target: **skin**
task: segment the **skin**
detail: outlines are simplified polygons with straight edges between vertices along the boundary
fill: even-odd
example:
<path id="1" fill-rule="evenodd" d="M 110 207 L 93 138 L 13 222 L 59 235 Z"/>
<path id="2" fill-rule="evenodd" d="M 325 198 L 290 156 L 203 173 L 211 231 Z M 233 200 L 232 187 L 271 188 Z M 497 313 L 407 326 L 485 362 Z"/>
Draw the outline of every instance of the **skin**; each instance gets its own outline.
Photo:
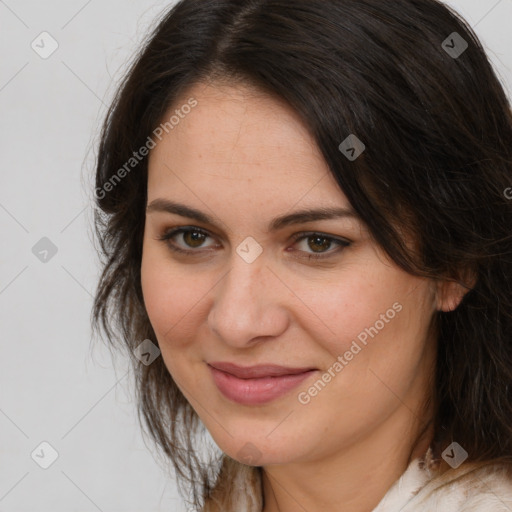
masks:
<path id="1" fill-rule="evenodd" d="M 424 455 L 433 434 L 429 426 L 417 446 L 415 442 L 431 418 L 432 411 L 423 405 L 430 394 L 436 344 L 427 330 L 435 310 L 452 310 L 462 299 L 461 289 L 442 281 L 432 281 L 408 275 L 385 256 L 360 220 L 353 218 L 330 219 L 292 225 L 271 233 L 266 230 L 273 218 L 308 207 L 332 206 L 350 208 L 350 204 L 332 177 L 318 149 L 299 117 L 284 102 L 242 85 L 195 84 L 169 112 L 193 96 L 199 104 L 150 151 L 148 174 L 148 206 L 158 199 L 177 201 L 213 216 L 214 225 L 162 211 L 147 211 L 143 246 L 142 285 L 146 308 L 169 372 L 224 453 L 242 462 L 246 442 L 256 446 L 255 465 L 263 466 L 264 512 L 327 511 L 363 512 L 373 509 L 414 457 Z M 236 404 L 223 396 L 214 383 L 206 361 L 229 361 L 244 366 L 266 363 L 297 367 L 315 367 L 319 371 L 296 389 L 270 403 L 254 406 Z M 301 404 L 296 396 L 317 381 L 350 346 L 361 332 L 373 325 L 396 302 L 403 307 L 308 404 Z M 254 262 L 248 264 L 235 250 L 250 235 L 264 250 Z M 172 227 L 191 226 L 207 231 L 208 236 L 196 240 L 189 235 L 176 235 L 170 242 L 158 239 Z M 335 242 L 324 246 L 313 237 L 292 240 L 293 233 L 314 232 L 352 242 L 340 250 Z M 191 256 L 173 253 L 168 244 L 195 251 Z M 324 259 L 308 261 L 307 256 L 318 252 L 330 255 Z"/>

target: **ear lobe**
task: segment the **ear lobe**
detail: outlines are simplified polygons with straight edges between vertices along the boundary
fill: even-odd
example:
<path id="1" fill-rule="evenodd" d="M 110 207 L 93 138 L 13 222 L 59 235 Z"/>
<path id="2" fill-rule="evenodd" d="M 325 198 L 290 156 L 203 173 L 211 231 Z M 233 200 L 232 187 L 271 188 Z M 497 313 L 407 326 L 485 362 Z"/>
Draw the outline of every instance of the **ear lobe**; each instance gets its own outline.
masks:
<path id="1" fill-rule="evenodd" d="M 450 279 L 451 280 L 439 280 L 436 284 L 436 299 L 437 309 L 444 312 L 448 312 L 453 311 L 457 308 L 464 297 L 476 284 L 476 276 L 472 272 L 468 279 L 463 281 Z"/>

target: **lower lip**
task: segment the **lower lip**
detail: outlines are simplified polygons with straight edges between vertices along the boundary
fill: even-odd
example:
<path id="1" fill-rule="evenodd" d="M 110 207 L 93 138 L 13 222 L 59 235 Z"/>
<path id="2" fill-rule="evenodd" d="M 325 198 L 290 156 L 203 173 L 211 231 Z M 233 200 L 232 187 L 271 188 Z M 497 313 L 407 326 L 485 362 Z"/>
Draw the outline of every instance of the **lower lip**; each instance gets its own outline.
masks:
<path id="1" fill-rule="evenodd" d="M 294 375 L 286 375 L 275 377 L 269 377 L 250 379 L 241 379 L 232 375 L 209 366 L 214 382 L 222 394 L 227 398 L 237 403 L 247 405 L 255 405 L 267 403 L 284 395 L 297 386 L 317 371 L 313 370 Z"/>

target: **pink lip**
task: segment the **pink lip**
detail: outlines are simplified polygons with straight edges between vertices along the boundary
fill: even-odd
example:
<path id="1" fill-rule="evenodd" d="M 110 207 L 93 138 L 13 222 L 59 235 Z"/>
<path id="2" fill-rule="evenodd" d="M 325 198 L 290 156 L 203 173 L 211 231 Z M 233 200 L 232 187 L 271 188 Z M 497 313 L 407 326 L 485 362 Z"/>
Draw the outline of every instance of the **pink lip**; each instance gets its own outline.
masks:
<path id="1" fill-rule="evenodd" d="M 242 367 L 229 363 L 222 363 L 212 362 L 209 366 L 214 381 L 220 392 L 229 399 L 237 403 L 248 405 L 262 404 L 273 400 L 285 394 L 298 385 L 317 370 L 309 368 L 290 368 L 273 365 L 261 365 L 249 367 Z"/>

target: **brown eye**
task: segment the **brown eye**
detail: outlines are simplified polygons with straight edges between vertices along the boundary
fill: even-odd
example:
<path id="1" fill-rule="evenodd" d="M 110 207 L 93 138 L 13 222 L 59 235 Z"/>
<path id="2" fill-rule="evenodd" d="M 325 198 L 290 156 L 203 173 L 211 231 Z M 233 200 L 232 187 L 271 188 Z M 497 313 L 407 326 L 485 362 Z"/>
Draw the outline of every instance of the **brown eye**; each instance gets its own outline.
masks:
<path id="1" fill-rule="evenodd" d="M 312 249 L 315 252 L 322 252 L 329 249 L 332 244 L 332 240 L 326 237 L 314 236 L 312 237 L 308 237 L 308 247 Z"/>
<path id="2" fill-rule="evenodd" d="M 207 235 L 201 232 L 189 230 L 191 231 L 183 232 L 183 239 L 186 244 L 187 245 L 194 248 L 200 247 L 204 242 Z"/>
<path id="3" fill-rule="evenodd" d="M 351 244 L 349 240 L 340 239 L 320 233 L 298 233 L 293 237 L 297 246 L 307 240 L 307 243 L 304 248 L 293 252 L 304 253 L 304 255 L 298 255 L 299 258 L 305 258 L 309 260 L 314 259 L 328 258 L 338 254 Z M 333 245 L 337 247 L 333 250 L 330 250 Z"/>
<path id="4" fill-rule="evenodd" d="M 193 254 L 202 252 L 198 249 L 213 247 L 203 245 L 207 239 L 211 238 L 209 234 L 201 229 L 192 227 L 183 227 L 181 228 L 171 229 L 158 238 L 160 240 L 165 242 L 171 250 L 184 253 Z M 181 235 L 181 243 L 178 243 L 179 239 Z"/>

